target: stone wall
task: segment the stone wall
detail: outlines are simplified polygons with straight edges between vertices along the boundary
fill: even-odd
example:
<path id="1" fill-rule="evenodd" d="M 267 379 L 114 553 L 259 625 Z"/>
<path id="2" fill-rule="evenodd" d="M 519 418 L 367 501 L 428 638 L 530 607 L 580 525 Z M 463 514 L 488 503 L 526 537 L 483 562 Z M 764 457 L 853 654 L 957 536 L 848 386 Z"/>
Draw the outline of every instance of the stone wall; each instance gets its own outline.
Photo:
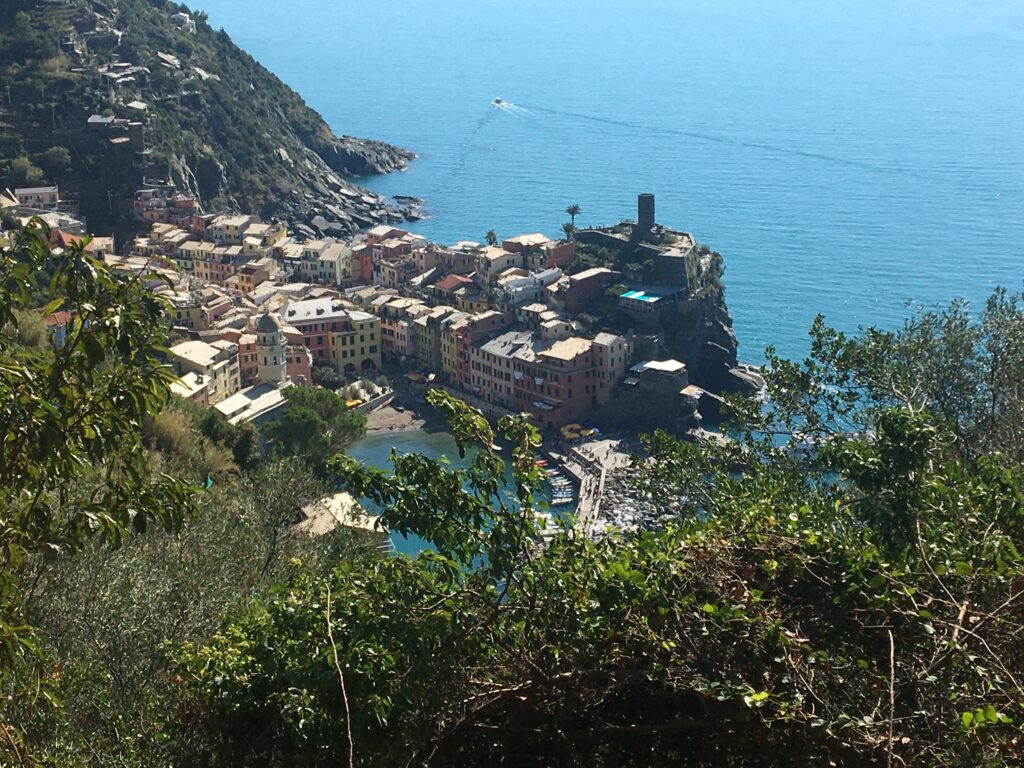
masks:
<path id="1" fill-rule="evenodd" d="M 639 433 L 650 433 L 658 429 L 681 433 L 698 425 L 700 420 L 693 403 L 686 400 L 675 386 L 658 386 L 670 384 L 667 378 L 663 380 L 648 379 L 635 386 L 621 385 L 616 388 L 608 405 L 588 415 L 588 423 L 592 422 L 604 429 L 619 429 Z"/>

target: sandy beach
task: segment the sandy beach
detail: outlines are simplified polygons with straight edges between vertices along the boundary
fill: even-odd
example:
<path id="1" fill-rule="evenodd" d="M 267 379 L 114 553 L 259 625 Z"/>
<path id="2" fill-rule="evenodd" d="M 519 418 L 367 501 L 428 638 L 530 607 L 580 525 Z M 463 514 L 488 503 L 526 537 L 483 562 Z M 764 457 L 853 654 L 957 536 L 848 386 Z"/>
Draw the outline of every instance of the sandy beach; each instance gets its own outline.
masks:
<path id="1" fill-rule="evenodd" d="M 383 432 L 417 430 L 426 426 L 427 420 L 410 410 L 400 412 L 391 406 L 386 406 L 370 413 L 367 417 L 367 434 L 375 434 Z"/>

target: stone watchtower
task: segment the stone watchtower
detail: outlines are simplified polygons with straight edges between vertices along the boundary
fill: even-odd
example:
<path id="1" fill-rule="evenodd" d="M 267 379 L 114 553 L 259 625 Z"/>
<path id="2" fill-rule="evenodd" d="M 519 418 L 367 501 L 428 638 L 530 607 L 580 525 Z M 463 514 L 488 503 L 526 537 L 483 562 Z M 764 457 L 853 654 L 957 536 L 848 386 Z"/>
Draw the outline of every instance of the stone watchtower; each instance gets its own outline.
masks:
<path id="1" fill-rule="evenodd" d="M 638 235 L 641 240 L 648 238 L 652 233 L 656 224 L 655 215 L 655 194 L 647 193 L 638 194 Z"/>
<path id="2" fill-rule="evenodd" d="M 258 368 L 258 378 L 261 383 L 280 385 L 287 380 L 287 342 L 285 338 L 280 320 L 276 314 L 265 312 L 259 318 L 256 325 L 257 341 L 256 345 Z"/>

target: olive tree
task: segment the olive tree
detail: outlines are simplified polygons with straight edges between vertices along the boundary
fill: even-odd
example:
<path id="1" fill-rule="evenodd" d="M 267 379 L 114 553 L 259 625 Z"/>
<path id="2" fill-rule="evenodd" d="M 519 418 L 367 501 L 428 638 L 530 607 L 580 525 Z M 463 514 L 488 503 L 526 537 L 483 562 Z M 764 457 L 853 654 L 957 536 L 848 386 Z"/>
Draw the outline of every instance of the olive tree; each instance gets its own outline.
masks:
<path id="1" fill-rule="evenodd" d="M 152 522 L 167 530 L 175 530 L 190 506 L 189 487 L 173 477 L 150 473 L 141 443 L 142 424 L 147 415 L 158 412 L 168 398 L 171 375 L 159 357 L 165 328 L 164 304 L 135 278 L 110 270 L 78 244 L 57 256 L 50 253 L 46 228 L 34 225 L 20 231 L 10 244 L 0 246 L 0 559 L 0 682 L 12 698 L 41 687 L 32 627 L 25 621 L 23 567 L 28 557 L 58 558 L 85 545 L 91 539 L 117 547 L 131 531 L 144 532 Z M 41 284 L 47 286 L 48 303 L 44 315 L 63 307 L 74 315 L 64 346 L 27 349 L 16 342 L 18 325 Z M 0 722 L 8 739 L 0 739 L 0 749 L 15 748 L 18 730 Z"/>

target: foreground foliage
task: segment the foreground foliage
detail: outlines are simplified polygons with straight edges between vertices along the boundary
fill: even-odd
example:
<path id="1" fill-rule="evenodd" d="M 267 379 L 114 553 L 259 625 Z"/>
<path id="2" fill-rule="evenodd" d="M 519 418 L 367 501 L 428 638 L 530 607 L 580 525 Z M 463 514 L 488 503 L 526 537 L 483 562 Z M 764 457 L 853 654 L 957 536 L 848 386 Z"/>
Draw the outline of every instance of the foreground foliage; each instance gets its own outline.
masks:
<path id="1" fill-rule="evenodd" d="M 110 271 L 79 245 L 64 253 L 50 254 L 46 229 L 31 227 L 0 248 L 0 409 L 0 470 L 2 474 L 0 602 L 0 765 L 151 765 L 169 762 L 167 726 L 180 701 L 164 647 L 209 637 L 226 615 L 286 578 L 294 560 L 313 573 L 378 546 L 377 537 L 340 531 L 313 540 L 294 529 L 301 508 L 329 492 L 304 464 L 295 460 L 262 461 L 254 427 L 230 425 L 216 410 L 169 398 L 170 368 L 162 361 L 166 319 L 164 304 L 132 277 Z M 43 318 L 58 308 L 71 312 L 63 344 L 47 328 Z"/>
<path id="2" fill-rule="evenodd" d="M 397 456 L 393 478 L 339 460 L 334 467 L 351 489 L 383 506 L 386 523 L 434 540 L 437 550 L 411 562 L 396 557 L 340 566 L 327 575 L 298 573 L 275 596 L 230 622 L 208 643 L 184 648 L 177 657 L 191 703 L 188 727 L 205 733 L 206 747 L 191 758 L 213 765 L 420 764 L 599 765 L 879 765 L 1004 766 L 1024 759 L 1021 727 L 1024 699 L 1024 473 L 1017 461 L 963 438 L 931 396 L 909 401 L 882 381 L 891 359 L 878 353 L 884 337 L 870 333 L 855 343 L 818 325 L 814 331 L 814 356 L 801 366 L 775 361 L 769 407 L 742 441 L 721 447 L 695 446 L 658 434 L 635 475 L 636 490 L 678 520 L 665 531 L 588 542 L 560 529 L 543 548 L 535 548 L 531 428 L 515 419 L 501 425 L 513 448 L 516 507 L 496 505 L 501 476 L 495 437 L 477 413 L 436 392 L 430 398 L 448 412 L 461 443 L 479 450 L 470 471 L 456 472 L 415 456 Z M 806 459 L 778 438 L 797 431 L 822 438 Z M 1017 414 L 1010 392 L 1000 388 L 1000 430 Z M 1021 328 L 1019 301 L 1010 321 L 996 335 Z M 952 339 L 940 336 L 922 347 L 932 355 Z M 915 326 L 885 342 L 909 346 Z M 921 375 L 922 392 L 935 378 Z"/>
<path id="3" fill-rule="evenodd" d="M 136 280 L 110 272 L 78 245 L 59 255 L 51 255 L 47 246 L 48 231 L 29 227 L 0 249 L 0 444 L 0 679 L 12 700 L 30 692 L 36 698 L 50 693 L 34 670 L 39 657 L 31 625 L 26 621 L 24 567 L 31 559 L 50 560 L 83 547 L 91 538 L 118 547 L 130 530 L 145 531 L 153 522 L 167 530 L 176 530 L 189 506 L 191 492 L 178 478 L 152 472 L 141 448 L 142 423 L 148 414 L 161 410 L 168 397 L 169 374 L 159 358 L 159 344 L 164 332 L 162 303 Z M 44 340 L 25 347 L 22 328 L 33 307 L 40 284 L 47 286 L 48 302 L 41 315 L 66 307 L 74 311 L 65 343 L 58 348 Z M 22 671 L 17 682 L 10 677 L 15 669 Z"/>

